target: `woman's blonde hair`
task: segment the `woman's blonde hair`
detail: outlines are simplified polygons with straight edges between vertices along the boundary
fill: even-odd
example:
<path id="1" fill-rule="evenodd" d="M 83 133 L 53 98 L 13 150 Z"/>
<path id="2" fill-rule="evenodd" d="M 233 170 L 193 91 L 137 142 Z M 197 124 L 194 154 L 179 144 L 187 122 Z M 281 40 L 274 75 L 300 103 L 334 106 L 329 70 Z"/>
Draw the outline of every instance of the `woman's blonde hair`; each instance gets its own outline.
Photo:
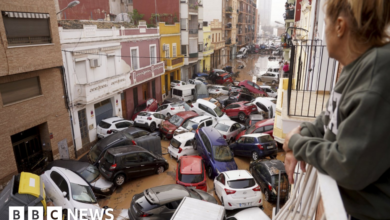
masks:
<path id="1" fill-rule="evenodd" d="M 389 35 L 388 30 L 390 22 L 390 0 L 328 0 L 326 3 L 326 15 L 334 22 L 337 20 L 338 16 L 343 15 L 347 17 L 350 23 L 351 39 L 351 43 L 354 49 L 360 45 L 358 44 L 368 44 L 374 46 L 382 46 L 389 42 Z"/>

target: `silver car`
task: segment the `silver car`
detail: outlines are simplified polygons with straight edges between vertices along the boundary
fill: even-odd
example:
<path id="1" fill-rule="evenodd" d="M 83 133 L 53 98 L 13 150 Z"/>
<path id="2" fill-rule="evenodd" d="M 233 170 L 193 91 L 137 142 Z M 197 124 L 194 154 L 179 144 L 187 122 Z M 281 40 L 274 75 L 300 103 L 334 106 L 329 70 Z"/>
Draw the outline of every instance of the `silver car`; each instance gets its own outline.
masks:
<path id="1" fill-rule="evenodd" d="M 172 184 L 168 185 L 159 186 L 147 189 L 143 193 L 137 194 L 133 196 L 130 208 L 128 210 L 128 215 L 131 220 L 170 220 L 172 216 L 175 212 L 181 201 L 184 197 L 189 197 L 217 204 L 216 198 L 201 190 L 189 188 L 178 184 Z"/>
<path id="2" fill-rule="evenodd" d="M 265 82 L 272 83 L 273 86 L 279 82 L 279 67 L 272 67 L 274 68 L 269 68 L 266 73 L 263 74 L 259 77 L 258 77 L 260 81 Z"/>

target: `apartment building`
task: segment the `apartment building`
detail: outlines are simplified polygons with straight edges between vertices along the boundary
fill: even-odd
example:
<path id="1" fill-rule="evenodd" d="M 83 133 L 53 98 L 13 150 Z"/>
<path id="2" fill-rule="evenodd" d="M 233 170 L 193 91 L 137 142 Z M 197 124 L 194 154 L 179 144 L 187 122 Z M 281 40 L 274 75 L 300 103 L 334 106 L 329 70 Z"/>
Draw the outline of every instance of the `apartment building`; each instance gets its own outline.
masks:
<path id="1" fill-rule="evenodd" d="M 238 0 L 230 0 L 226 1 L 223 1 L 224 5 L 222 9 L 223 13 L 223 23 L 224 27 L 225 45 L 226 54 L 229 55 L 230 60 L 231 59 L 235 59 L 237 52 L 237 43 L 238 37 L 237 39 L 238 17 Z"/>
<path id="2" fill-rule="evenodd" d="M 203 52 L 203 59 L 202 59 L 200 64 L 201 66 L 200 70 L 204 72 L 209 72 L 211 69 L 211 56 L 214 52 L 214 47 L 212 43 L 211 34 L 211 27 L 208 22 L 203 22 L 203 41 L 204 45 Z"/>
<path id="3" fill-rule="evenodd" d="M 18 0 L 11 1 L 1 0 L 0 33 L 2 43 L 0 47 L 0 124 L 2 132 L 0 134 L 0 185 L 4 184 L 15 174 L 23 171 L 39 173 L 43 165 L 42 161 L 46 158 L 50 161 L 54 159 L 60 159 L 75 158 L 75 154 L 67 104 L 67 98 L 63 81 L 64 72 L 54 2 L 50 0 L 40 0 L 29 2 Z"/>
<path id="4" fill-rule="evenodd" d="M 238 31 L 237 29 L 238 35 L 238 49 L 247 45 L 250 44 L 254 43 L 255 39 L 255 33 L 256 11 L 256 0 L 239 0 L 238 9 Z"/>

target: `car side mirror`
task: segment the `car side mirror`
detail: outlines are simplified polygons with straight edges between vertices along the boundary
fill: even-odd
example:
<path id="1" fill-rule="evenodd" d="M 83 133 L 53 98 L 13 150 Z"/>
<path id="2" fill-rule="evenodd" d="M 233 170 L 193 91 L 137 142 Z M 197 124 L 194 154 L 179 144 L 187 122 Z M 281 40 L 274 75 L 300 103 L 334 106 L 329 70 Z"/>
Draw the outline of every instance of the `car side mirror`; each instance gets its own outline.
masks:
<path id="1" fill-rule="evenodd" d="M 62 193 L 64 198 L 65 197 L 67 196 L 67 192 L 63 191 Z"/>

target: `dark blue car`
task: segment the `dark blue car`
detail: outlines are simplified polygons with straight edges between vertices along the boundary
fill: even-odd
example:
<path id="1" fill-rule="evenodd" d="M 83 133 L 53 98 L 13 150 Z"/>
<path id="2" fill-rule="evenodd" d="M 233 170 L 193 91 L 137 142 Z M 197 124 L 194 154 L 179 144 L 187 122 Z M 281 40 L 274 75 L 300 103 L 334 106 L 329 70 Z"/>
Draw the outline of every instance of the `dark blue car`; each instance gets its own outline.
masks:
<path id="1" fill-rule="evenodd" d="M 192 77 L 192 79 L 195 79 L 197 77 L 205 77 L 207 80 L 209 76 L 209 74 L 205 73 L 194 73 Z"/>
<path id="2" fill-rule="evenodd" d="M 234 160 L 234 156 L 229 147 L 227 143 L 220 133 L 215 128 L 211 127 L 204 127 L 197 130 L 195 137 L 193 146 L 198 152 L 202 158 L 205 164 L 207 172 L 208 178 L 212 179 L 220 173 L 225 171 L 232 170 L 237 170 L 237 165 Z"/>
<path id="3" fill-rule="evenodd" d="M 230 145 L 230 148 L 234 153 L 237 156 L 251 157 L 255 161 L 261 158 L 268 156 L 272 158 L 276 158 L 278 149 L 276 143 L 273 139 L 269 134 L 259 133 L 254 134 L 250 134 L 241 136 L 237 141 Z"/>

